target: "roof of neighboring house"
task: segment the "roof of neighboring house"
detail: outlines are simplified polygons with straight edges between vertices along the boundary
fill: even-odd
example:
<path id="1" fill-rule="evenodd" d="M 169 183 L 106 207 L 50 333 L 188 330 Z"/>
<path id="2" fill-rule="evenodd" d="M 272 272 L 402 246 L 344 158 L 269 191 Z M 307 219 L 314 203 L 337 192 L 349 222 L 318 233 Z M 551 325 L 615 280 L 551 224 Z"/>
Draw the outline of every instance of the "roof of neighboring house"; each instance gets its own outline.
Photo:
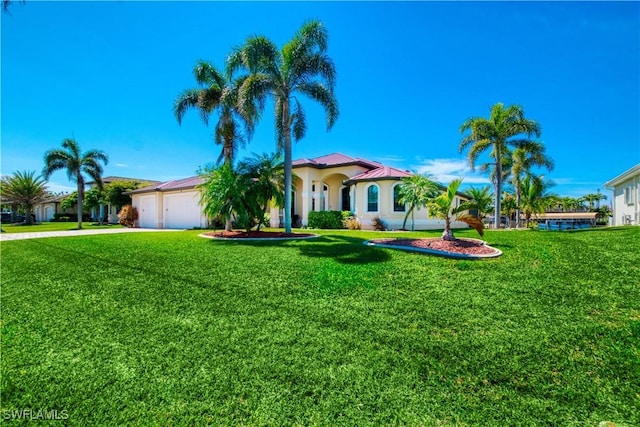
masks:
<path id="1" fill-rule="evenodd" d="M 367 181 L 388 180 L 390 179 L 395 180 L 401 179 L 405 177 L 410 177 L 411 173 L 394 168 L 386 166 L 382 166 L 363 173 L 357 175 L 352 177 L 345 181 L 346 184 L 357 182 Z"/>
<path id="2" fill-rule="evenodd" d="M 334 153 L 310 159 L 306 158 L 299 159 L 292 162 L 292 167 L 302 167 L 306 166 L 320 169 L 325 168 L 353 165 L 360 165 L 372 169 L 382 167 L 383 165 L 377 162 L 367 160 L 359 158 L 355 158 L 339 153 Z"/>
<path id="3" fill-rule="evenodd" d="M 605 187 L 612 188 L 621 183 L 637 175 L 640 175 L 640 163 L 639 163 L 616 177 L 605 183 Z"/>
<path id="4" fill-rule="evenodd" d="M 46 198 L 42 200 L 39 204 L 58 203 L 69 196 L 71 194 L 61 194 L 63 195 L 58 195 Z"/>
<path id="5" fill-rule="evenodd" d="M 126 181 L 130 181 L 142 183 L 158 184 L 162 181 L 153 180 L 138 178 L 123 177 L 115 176 L 108 176 L 102 178 L 102 184 L 108 184 L 113 182 Z M 95 180 L 87 183 L 89 185 L 95 184 Z"/>
<path id="6" fill-rule="evenodd" d="M 182 179 L 162 182 L 145 187 L 127 192 L 124 194 L 135 194 L 159 191 L 171 191 L 187 189 L 192 189 L 203 182 L 203 178 L 198 176 L 195 176 Z"/>

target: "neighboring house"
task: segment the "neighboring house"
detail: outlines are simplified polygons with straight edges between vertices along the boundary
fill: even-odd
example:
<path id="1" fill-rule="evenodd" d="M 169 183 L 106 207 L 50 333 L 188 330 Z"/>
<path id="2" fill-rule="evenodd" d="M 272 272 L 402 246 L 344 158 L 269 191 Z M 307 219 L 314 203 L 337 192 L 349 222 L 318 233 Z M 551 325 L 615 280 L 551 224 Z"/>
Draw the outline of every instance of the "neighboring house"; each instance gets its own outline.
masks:
<path id="1" fill-rule="evenodd" d="M 163 228 L 172 229 L 205 228 L 209 225 L 200 205 L 200 193 L 196 186 L 203 182 L 200 177 L 190 177 L 183 179 L 170 181 L 127 192 L 132 197 L 132 206 L 136 208 L 139 216 L 136 225 L 142 228 Z"/>
<path id="2" fill-rule="evenodd" d="M 76 213 L 74 208 L 70 208 L 65 210 L 60 207 L 61 202 L 68 196 L 68 194 L 59 195 L 47 198 L 42 201 L 34 206 L 34 214 L 36 217 L 36 222 L 47 222 L 53 219 L 55 214 L 60 214 L 65 213 L 70 214 L 74 214 Z"/>
<path id="3" fill-rule="evenodd" d="M 377 162 L 351 157 L 337 153 L 310 159 L 300 159 L 293 162 L 294 182 L 294 190 L 292 198 L 292 216 L 294 226 L 307 226 L 310 212 L 327 210 L 350 211 L 357 217 L 364 229 L 372 229 L 372 219 L 376 217 L 381 218 L 389 230 L 401 228 L 405 216 L 407 207 L 398 202 L 398 187 L 401 183 L 402 178 L 410 176 L 409 172 L 386 166 Z M 202 182 L 201 178 L 191 177 L 180 180 L 172 181 L 129 192 L 139 215 L 137 225 L 144 228 L 203 228 L 208 226 L 207 219 L 199 205 L 200 195 L 196 186 Z M 444 221 L 428 217 L 427 210 L 415 210 L 415 229 L 440 229 L 444 227 Z M 283 227 L 283 209 L 271 208 L 271 227 Z M 459 192 L 456 205 L 469 197 Z M 457 228 L 467 228 L 466 224 L 457 222 L 452 225 Z M 407 228 L 411 227 L 411 218 L 407 223 Z"/>
<path id="4" fill-rule="evenodd" d="M 111 224 L 116 224 L 119 222 L 118 211 L 122 206 L 116 206 L 109 203 L 108 204 L 102 205 L 97 209 L 93 208 L 91 214 L 92 218 L 101 218 L 106 219 L 107 222 Z M 114 182 L 133 182 L 137 183 L 144 188 L 144 187 L 156 185 L 161 183 L 160 181 L 116 176 L 109 176 L 102 178 L 103 187 Z M 90 182 L 87 184 L 91 187 L 95 187 L 95 182 Z"/>
<path id="5" fill-rule="evenodd" d="M 613 190 L 613 225 L 625 225 L 629 224 L 640 225 L 640 164 L 638 164 L 616 177 L 605 183 L 605 187 Z"/>

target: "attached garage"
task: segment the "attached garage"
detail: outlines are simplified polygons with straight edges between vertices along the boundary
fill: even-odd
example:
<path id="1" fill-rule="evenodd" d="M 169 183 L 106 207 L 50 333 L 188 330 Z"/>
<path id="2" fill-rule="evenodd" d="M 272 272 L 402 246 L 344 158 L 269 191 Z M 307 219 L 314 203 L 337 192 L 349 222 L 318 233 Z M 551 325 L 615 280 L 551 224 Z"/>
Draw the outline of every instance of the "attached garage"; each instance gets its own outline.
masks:
<path id="1" fill-rule="evenodd" d="M 138 212 L 138 219 L 139 227 L 144 228 L 157 228 L 157 197 L 155 193 L 151 195 L 141 195 L 137 197 L 138 201 L 136 208 Z"/>
<path id="2" fill-rule="evenodd" d="M 164 228 L 175 229 L 189 229 L 197 227 L 201 228 L 205 226 L 205 220 L 199 202 L 199 191 L 186 191 L 184 192 L 163 195 L 164 223 Z"/>
<path id="3" fill-rule="evenodd" d="M 143 228 L 191 229 L 207 227 L 207 219 L 199 205 L 200 195 L 197 186 L 203 181 L 198 176 L 185 179 L 165 182 L 154 186 L 147 187 L 129 192 L 132 198 L 132 205 L 138 210 L 138 217 L 137 226 Z"/>

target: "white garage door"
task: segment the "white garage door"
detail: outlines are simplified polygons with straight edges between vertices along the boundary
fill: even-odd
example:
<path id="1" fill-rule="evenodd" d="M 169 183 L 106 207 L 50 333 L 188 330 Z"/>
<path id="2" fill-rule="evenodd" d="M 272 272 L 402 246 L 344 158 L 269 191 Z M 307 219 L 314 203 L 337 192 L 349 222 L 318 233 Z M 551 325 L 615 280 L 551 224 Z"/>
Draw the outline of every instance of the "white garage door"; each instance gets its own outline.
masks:
<path id="1" fill-rule="evenodd" d="M 202 210 L 199 204 L 199 193 L 195 191 L 174 194 L 168 194 L 164 195 L 163 203 L 164 213 L 164 228 L 183 229 L 190 229 L 196 227 L 203 227 L 202 218 Z"/>
<path id="2" fill-rule="evenodd" d="M 139 217 L 138 221 L 141 228 L 157 228 L 156 199 L 156 195 L 149 195 L 145 196 L 140 196 L 139 199 L 138 215 Z"/>

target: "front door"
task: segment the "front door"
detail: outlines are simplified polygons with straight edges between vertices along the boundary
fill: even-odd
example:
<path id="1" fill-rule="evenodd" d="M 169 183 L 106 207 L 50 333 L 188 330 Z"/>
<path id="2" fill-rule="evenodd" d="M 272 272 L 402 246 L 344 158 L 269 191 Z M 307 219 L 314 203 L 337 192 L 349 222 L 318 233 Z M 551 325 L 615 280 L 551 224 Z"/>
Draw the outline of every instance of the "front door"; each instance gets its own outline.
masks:
<path id="1" fill-rule="evenodd" d="M 341 189 L 341 210 L 344 211 L 351 211 L 350 192 L 350 186 L 346 186 Z"/>

